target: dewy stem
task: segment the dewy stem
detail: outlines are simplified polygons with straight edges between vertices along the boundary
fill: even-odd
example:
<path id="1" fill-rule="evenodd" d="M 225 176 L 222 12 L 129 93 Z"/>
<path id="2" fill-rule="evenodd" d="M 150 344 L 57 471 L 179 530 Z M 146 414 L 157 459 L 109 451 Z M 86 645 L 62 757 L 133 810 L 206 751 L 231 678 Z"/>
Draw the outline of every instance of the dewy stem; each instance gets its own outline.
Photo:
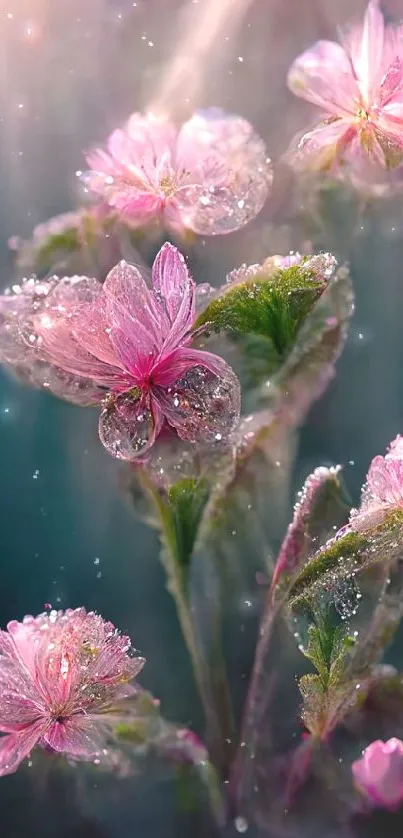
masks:
<path id="1" fill-rule="evenodd" d="M 216 639 L 213 656 L 209 666 L 200 649 L 192 618 L 189 600 L 184 580 L 183 569 L 178 552 L 175 534 L 168 518 L 164 513 L 164 502 L 143 471 L 139 479 L 143 489 L 151 500 L 157 513 L 163 541 L 162 559 L 168 580 L 168 589 L 174 599 L 178 618 L 183 635 L 191 660 L 194 677 L 204 711 L 207 727 L 206 738 L 211 759 L 223 780 L 228 777 L 236 746 L 235 731 L 231 702 L 227 681 L 226 670 L 221 644 L 220 620 L 215 631 Z"/>

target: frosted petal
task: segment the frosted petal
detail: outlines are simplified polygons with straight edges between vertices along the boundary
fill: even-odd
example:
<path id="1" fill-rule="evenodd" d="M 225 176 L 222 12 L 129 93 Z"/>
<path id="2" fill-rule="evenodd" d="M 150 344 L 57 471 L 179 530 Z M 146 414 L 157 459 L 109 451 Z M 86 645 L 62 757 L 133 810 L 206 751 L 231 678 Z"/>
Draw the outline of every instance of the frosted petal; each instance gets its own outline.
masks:
<path id="1" fill-rule="evenodd" d="M 290 90 L 296 95 L 309 101 L 325 110 L 338 116 L 345 116 L 350 117 L 356 108 L 358 90 L 348 55 L 341 45 L 330 41 L 319 41 L 295 59 L 289 71 L 287 80 Z"/>
<path id="2" fill-rule="evenodd" d="M 118 355 L 126 368 L 138 375 L 140 371 L 138 367 L 140 359 L 152 359 L 161 347 L 164 336 L 169 332 L 169 324 L 167 316 L 162 307 L 153 296 L 139 270 L 125 261 L 121 261 L 109 274 L 104 285 L 104 289 L 106 296 L 106 316 L 111 329 L 111 341 Z"/>
<path id="3" fill-rule="evenodd" d="M 41 720 L 16 733 L 9 734 L 0 738 L 0 776 L 14 773 L 18 768 L 23 759 L 27 756 L 38 742 L 45 727 L 45 723 Z"/>
<path id="4" fill-rule="evenodd" d="M 153 286 L 156 293 L 160 295 L 166 309 L 170 324 L 170 329 L 164 341 L 164 352 L 170 351 L 181 341 L 192 326 L 195 314 L 195 284 L 189 274 L 184 257 L 177 249 L 167 242 L 159 252 L 153 264 L 152 273 Z"/>
<path id="5" fill-rule="evenodd" d="M 217 109 L 197 113 L 184 125 L 178 137 L 177 154 L 177 165 L 190 173 L 183 187 L 177 192 L 176 200 L 182 212 L 184 225 L 201 235 L 212 235 L 229 233 L 239 228 L 255 217 L 263 207 L 272 183 L 272 170 L 264 142 L 254 131 L 251 124 L 239 117 L 228 115 Z"/>
<path id="6" fill-rule="evenodd" d="M 157 405 L 153 404 L 148 405 L 126 393 L 109 402 L 102 411 L 99 422 L 99 433 L 101 441 L 110 454 L 118 459 L 133 460 L 147 452 L 152 445 L 162 426 L 162 417 Z"/>
<path id="7" fill-rule="evenodd" d="M 158 388 L 157 398 L 162 411 L 166 419 L 177 431 L 180 437 L 191 442 L 204 441 L 217 441 L 228 435 L 234 428 L 239 420 L 240 406 L 240 385 L 235 373 L 223 360 L 209 353 L 188 349 L 189 361 L 193 355 L 193 366 L 173 385 L 165 390 Z"/>
<path id="8" fill-rule="evenodd" d="M 83 759 L 89 759 L 99 754 L 105 745 L 105 738 L 102 734 L 102 728 L 96 721 L 89 718 L 81 717 L 73 717 L 64 721 L 56 721 L 52 723 L 46 732 L 43 737 L 44 742 L 53 750 Z"/>

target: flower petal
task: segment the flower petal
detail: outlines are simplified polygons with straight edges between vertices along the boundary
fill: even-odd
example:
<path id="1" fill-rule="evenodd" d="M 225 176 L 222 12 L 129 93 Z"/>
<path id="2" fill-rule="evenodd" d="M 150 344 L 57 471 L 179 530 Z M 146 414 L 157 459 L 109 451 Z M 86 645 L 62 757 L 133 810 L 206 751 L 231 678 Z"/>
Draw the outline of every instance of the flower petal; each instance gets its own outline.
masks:
<path id="1" fill-rule="evenodd" d="M 221 439 L 232 431 L 238 422 L 240 411 L 240 385 L 235 373 L 221 358 L 210 353 L 184 348 L 182 361 L 190 363 L 187 372 L 172 385 L 166 389 L 156 387 L 154 393 L 163 414 L 167 420 L 177 431 L 180 437 L 191 442 L 204 441 L 212 442 Z"/>
<path id="2" fill-rule="evenodd" d="M 102 727 L 99 723 L 95 723 L 91 718 L 83 716 L 70 717 L 64 721 L 56 721 L 51 724 L 43 737 L 44 742 L 51 748 L 56 751 L 82 759 L 89 759 L 99 754 L 105 745 L 105 739 L 103 734 Z"/>
<path id="3" fill-rule="evenodd" d="M 13 640 L 7 632 L 0 632 L 0 730 L 8 732 L 19 729 L 36 720 L 44 713 L 44 704 L 34 682 L 34 675 L 19 655 Z M 30 657 L 32 660 L 32 643 L 31 645 Z"/>
<path id="4" fill-rule="evenodd" d="M 378 455 L 372 460 L 367 477 L 367 486 L 373 500 L 384 502 L 391 505 L 397 505 L 402 503 L 403 499 L 403 459 L 387 458 Z"/>
<path id="5" fill-rule="evenodd" d="M 106 296 L 106 318 L 111 330 L 110 339 L 124 367 L 140 379 L 152 364 L 153 359 L 161 348 L 164 337 L 169 332 L 169 324 L 167 314 L 147 286 L 139 270 L 122 260 L 108 275 L 103 286 Z M 147 369 L 142 368 L 145 362 Z"/>
<path id="6" fill-rule="evenodd" d="M 110 454 L 118 459 L 133 460 L 143 455 L 151 448 L 162 427 L 163 418 L 158 406 L 152 401 L 148 408 L 141 399 L 136 400 L 126 392 L 108 403 L 101 413 L 99 421 L 99 433 L 101 441 Z"/>
<path id="7" fill-rule="evenodd" d="M 212 235 L 229 233 L 238 229 L 257 215 L 263 207 L 272 183 L 272 169 L 263 140 L 255 133 L 251 124 L 240 117 L 229 115 L 215 108 L 196 114 L 184 124 L 179 134 L 177 144 L 177 170 L 189 173 L 183 185 L 176 193 L 175 199 L 182 212 L 184 226 L 201 235 Z"/>
<path id="8" fill-rule="evenodd" d="M 160 295 L 167 312 L 171 328 L 165 338 L 163 348 L 164 353 L 168 352 L 176 347 L 190 329 L 195 315 L 195 284 L 188 271 L 184 257 L 172 244 L 166 243 L 158 253 L 152 268 L 152 277 L 154 290 Z"/>
<path id="9" fill-rule="evenodd" d="M 4 776 L 15 772 L 24 758 L 28 755 L 38 742 L 42 735 L 46 727 L 46 723 L 40 720 L 18 732 L 7 735 L 0 738 L 0 776 Z"/>
<path id="10" fill-rule="evenodd" d="M 358 89 L 352 70 L 349 58 L 342 46 L 334 42 L 323 40 L 319 41 L 306 51 L 297 57 L 291 66 L 287 79 L 289 89 L 296 95 L 307 100 L 333 114 L 339 116 L 350 116 L 357 108 Z"/>
<path id="11" fill-rule="evenodd" d="M 315 172 L 323 171 L 328 172 L 341 162 L 341 158 L 356 132 L 351 127 L 351 123 L 346 119 L 332 119 L 320 123 L 310 130 L 296 136 L 293 140 L 286 154 L 286 160 L 296 169 L 309 169 Z"/>
<path id="12" fill-rule="evenodd" d="M 126 130 L 131 142 L 134 155 L 133 161 L 139 163 L 146 173 L 148 177 L 153 178 L 157 164 L 162 158 L 171 160 L 176 137 L 176 128 L 170 121 L 163 117 L 158 117 L 151 113 L 144 115 L 140 113 L 134 113 L 127 122 Z"/>
<path id="13" fill-rule="evenodd" d="M 350 56 L 352 64 L 360 89 L 365 100 L 369 102 L 374 88 L 379 82 L 383 64 L 384 35 L 385 29 L 383 15 L 379 7 L 379 0 L 370 0 L 365 13 L 363 24 L 353 26 L 344 38 L 344 42 Z"/>

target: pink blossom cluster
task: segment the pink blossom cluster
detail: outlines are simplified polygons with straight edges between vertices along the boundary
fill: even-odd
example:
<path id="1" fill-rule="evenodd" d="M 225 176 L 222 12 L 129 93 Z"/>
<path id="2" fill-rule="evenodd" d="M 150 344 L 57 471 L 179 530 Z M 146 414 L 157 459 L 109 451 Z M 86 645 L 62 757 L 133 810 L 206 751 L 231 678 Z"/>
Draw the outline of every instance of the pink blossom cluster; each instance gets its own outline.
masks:
<path id="1" fill-rule="evenodd" d="M 83 405 L 101 405 L 99 432 L 102 443 L 114 457 L 131 460 L 146 454 L 166 424 L 172 427 L 180 438 L 191 442 L 220 440 L 236 427 L 240 412 L 240 387 L 237 377 L 225 361 L 216 355 L 191 347 L 196 305 L 196 286 L 188 271 L 184 258 L 174 246 L 165 243 L 153 263 L 151 289 L 139 269 L 122 261 L 109 274 L 103 285 L 94 278 L 76 276 L 42 281 L 33 279 L 13 288 L 0 299 L 0 356 L 28 381 L 43 386 L 66 400 Z"/>
<path id="2" fill-rule="evenodd" d="M 292 144 L 289 156 L 296 167 L 339 173 L 346 169 L 360 180 L 367 181 L 378 176 L 381 169 L 394 169 L 403 162 L 403 26 L 386 25 L 378 0 L 370 0 L 362 24 L 354 24 L 344 34 L 340 43 L 325 40 L 319 41 L 295 59 L 288 74 L 288 85 L 294 94 L 307 100 L 321 109 L 323 115 L 321 120 Z"/>
<path id="3" fill-rule="evenodd" d="M 157 223 L 177 233 L 182 233 L 188 229 L 200 235 L 213 235 L 227 233 L 237 230 L 257 215 L 265 203 L 272 181 L 272 169 L 264 143 L 246 120 L 215 108 L 195 113 L 179 130 L 168 118 L 150 113 L 145 115 L 134 113 L 123 128 L 116 129 L 107 140 L 107 150 L 95 149 L 88 153 L 87 159 L 90 169 L 83 177 L 88 191 L 99 197 L 127 223 L 135 228 Z"/>
<path id="4" fill-rule="evenodd" d="M 107 756 L 108 735 L 116 723 L 116 710 L 137 692 L 131 682 L 143 667 L 145 659 L 133 656 L 129 638 L 120 634 L 113 625 L 94 613 L 80 608 L 40 614 L 36 617 L 28 616 L 21 622 L 13 621 L 8 624 L 7 631 L 0 631 L 0 730 L 3 735 L 0 739 L 0 776 L 15 772 L 22 760 L 38 745 L 55 752 L 64 754 L 75 759 L 103 761 Z"/>

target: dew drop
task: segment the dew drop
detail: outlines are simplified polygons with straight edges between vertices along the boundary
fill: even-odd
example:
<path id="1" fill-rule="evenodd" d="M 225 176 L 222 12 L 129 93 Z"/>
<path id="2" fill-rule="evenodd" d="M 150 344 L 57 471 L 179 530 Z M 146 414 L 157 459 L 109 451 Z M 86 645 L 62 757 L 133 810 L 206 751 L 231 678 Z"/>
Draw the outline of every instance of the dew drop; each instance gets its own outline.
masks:
<path id="1" fill-rule="evenodd" d="M 248 829 L 248 824 L 247 820 L 243 817 L 242 816 L 238 816 L 235 820 L 234 822 L 235 828 L 237 832 L 242 834 L 246 832 Z"/>

